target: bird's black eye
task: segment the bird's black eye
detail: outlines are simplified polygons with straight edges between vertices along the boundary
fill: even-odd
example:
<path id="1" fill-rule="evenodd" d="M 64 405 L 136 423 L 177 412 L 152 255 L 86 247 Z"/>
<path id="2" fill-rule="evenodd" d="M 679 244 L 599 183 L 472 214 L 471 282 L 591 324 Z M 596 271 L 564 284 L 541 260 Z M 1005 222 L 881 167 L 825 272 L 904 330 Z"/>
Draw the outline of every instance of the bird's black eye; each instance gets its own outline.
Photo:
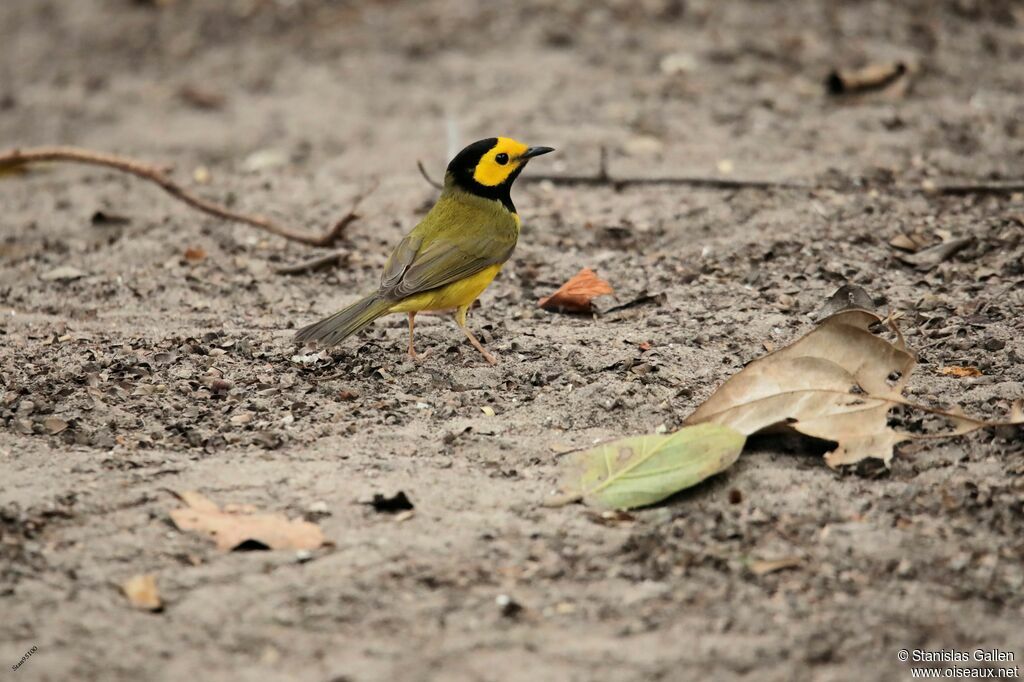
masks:
<path id="1" fill-rule="evenodd" d="M 495 160 L 499 165 L 505 165 L 509 162 L 509 158 L 508 154 L 504 153 L 500 153 L 496 155 Z"/>

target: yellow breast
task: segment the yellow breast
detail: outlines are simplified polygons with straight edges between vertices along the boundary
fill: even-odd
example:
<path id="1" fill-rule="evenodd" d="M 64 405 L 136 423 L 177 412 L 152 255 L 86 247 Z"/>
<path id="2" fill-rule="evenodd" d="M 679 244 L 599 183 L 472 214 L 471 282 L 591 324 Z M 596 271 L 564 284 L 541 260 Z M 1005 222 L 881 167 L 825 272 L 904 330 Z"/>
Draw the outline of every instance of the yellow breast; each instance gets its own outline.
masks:
<path id="1" fill-rule="evenodd" d="M 398 302 L 391 308 L 389 312 L 415 312 L 429 310 L 443 310 L 455 308 L 467 307 L 477 299 L 495 278 L 503 265 L 500 264 L 488 267 L 476 274 L 441 287 L 413 295 Z"/>

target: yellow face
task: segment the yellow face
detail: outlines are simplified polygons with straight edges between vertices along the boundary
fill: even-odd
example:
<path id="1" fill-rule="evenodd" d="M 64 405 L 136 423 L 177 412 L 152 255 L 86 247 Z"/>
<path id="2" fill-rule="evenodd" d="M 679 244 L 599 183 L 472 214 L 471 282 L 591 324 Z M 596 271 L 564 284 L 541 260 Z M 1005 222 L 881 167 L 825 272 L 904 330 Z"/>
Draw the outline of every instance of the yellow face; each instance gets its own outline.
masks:
<path id="1" fill-rule="evenodd" d="M 530 147 L 510 138 L 499 137 L 496 144 L 481 157 L 474 170 L 473 179 L 479 184 L 490 187 L 501 185 L 528 159 L 520 159 Z"/>

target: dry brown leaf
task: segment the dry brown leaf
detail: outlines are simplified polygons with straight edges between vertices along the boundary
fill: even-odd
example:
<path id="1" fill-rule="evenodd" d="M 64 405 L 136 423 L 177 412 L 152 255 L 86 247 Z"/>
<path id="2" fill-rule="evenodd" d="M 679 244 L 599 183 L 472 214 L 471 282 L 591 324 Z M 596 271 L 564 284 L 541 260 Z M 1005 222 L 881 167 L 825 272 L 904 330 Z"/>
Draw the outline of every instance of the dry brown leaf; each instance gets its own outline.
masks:
<path id="1" fill-rule="evenodd" d="M 162 609 L 162 601 L 157 587 L 155 574 L 141 574 L 133 576 L 122 583 L 121 588 L 124 594 L 135 607 L 146 610 L 155 611 Z"/>
<path id="2" fill-rule="evenodd" d="M 982 372 L 978 368 L 965 366 L 947 366 L 939 369 L 940 374 L 961 378 L 982 376 Z"/>
<path id="3" fill-rule="evenodd" d="M 1007 422 L 987 422 L 956 411 L 943 411 L 909 403 L 901 396 L 916 362 L 892 321 L 888 320 L 896 342 L 890 342 L 869 331 L 873 325 L 887 321 L 875 314 L 861 309 L 848 309 L 827 317 L 819 326 L 789 346 L 757 359 L 725 383 L 686 420 L 687 424 L 710 422 L 729 426 L 748 436 L 773 426 L 838 443 L 836 448 L 824 456 L 831 468 L 873 457 L 889 462 L 896 444 L 910 439 L 957 436 L 984 427 L 1023 422 L 1016 410 Z M 920 435 L 896 431 L 888 425 L 889 410 L 899 404 L 943 417 L 952 428 L 941 433 Z"/>
<path id="4" fill-rule="evenodd" d="M 201 247 L 188 247 L 183 253 L 185 260 L 191 263 L 197 263 L 202 261 L 207 257 L 207 253 Z"/>
<path id="5" fill-rule="evenodd" d="M 862 287 L 846 284 L 836 290 L 815 314 L 815 321 L 820 323 L 827 318 L 842 311 L 853 309 L 873 310 L 874 306 L 872 298 Z M 773 348 L 765 350 L 770 352 L 775 350 L 773 343 Z"/>
<path id="6" fill-rule="evenodd" d="M 551 295 L 543 298 L 538 302 L 539 307 L 549 310 L 555 310 L 571 312 L 591 312 L 593 298 L 614 293 L 612 287 L 604 280 L 598 277 L 594 271 L 588 268 L 583 268 Z"/>
<path id="7" fill-rule="evenodd" d="M 949 240 L 910 254 L 905 253 L 895 255 L 899 260 L 907 264 L 915 266 L 918 270 L 927 271 L 946 261 L 961 250 L 974 243 L 974 237 L 971 236 Z"/>
<path id="8" fill-rule="evenodd" d="M 884 320 L 867 310 L 849 309 L 828 317 L 815 329 L 794 343 L 760 358 L 729 379 L 687 419 L 687 423 L 710 421 L 727 424 L 748 435 L 775 424 L 849 411 L 862 411 L 872 405 L 865 405 L 865 396 L 849 393 L 854 386 L 859 386 L 862 392 L 882 396 L 899 396 L 916 360 L 911 354 L 868 331 L 870 326 Z M 901 377 L 890 385 L 888 376 L 898 371 Z"/>
<path id="9" fill-rule="evenodd" d="M 889 242 L 890 246 L 900 250 L 915 253 L 928 246 L 928 238 L 919 233 L 902 234 L 901 233 L 892 238 Z"/>
<path id="10" fill-rule="evenodd" d="M 188 506 L 170 511 L 170 515 L 176 526 L 182 531 L 195 531 L 208 535 L 216 541 L 218 549 L 229 551 L 238 549 L 316 549 L 324 543 L 323 535 L 319 527 L 315 524 L 299 520 L 290 520 L 280 514 L 249 513 L 250 506 L 222 510 L 214 503 L 198 493 L 189 491 L 178 495 Z"/>

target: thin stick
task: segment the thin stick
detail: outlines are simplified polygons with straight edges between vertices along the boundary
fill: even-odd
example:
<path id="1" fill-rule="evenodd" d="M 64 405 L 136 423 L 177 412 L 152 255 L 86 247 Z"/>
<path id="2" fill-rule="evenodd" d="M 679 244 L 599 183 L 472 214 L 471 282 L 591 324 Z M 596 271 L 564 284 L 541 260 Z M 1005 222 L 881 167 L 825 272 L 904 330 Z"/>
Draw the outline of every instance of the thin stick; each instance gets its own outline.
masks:
<path id="1" fill-rule="evenodd" d="M 606 180 L 610 178 L 607 161 L 608 155 L 607 147 L 603 145 L 599 147 L 599 166 L 598 177 Z"/>
<path id="2" fill-rule="evenodd" d="M 291 275 L 319 269 L 335 263 L 350 255 L 349 249 L 339 249 L 325 254 L 321 254 L 294 264 L 277 267 L 272 271 L 276 274 Z"/>
<path id="3" fill-rule="evenodd" d="M 349 212 L 323 233 L 318 235 L 286 227 L 258 214 L 243 214 L 190 193 L 167 176 L 169 168 L 152 166 L 124 157 L 72 147 L 55 146 L 24 149 L 15 149 L 0 153 L 0 169 L 13 168 L 36 162 L 70 162 L 111 168 L 153 182 L 171 196 L 202 212 L 224 220 L 247 224 L 292 241 L 315 246 L 330 246 L 340 239 L 347 227 L 359 217 L 355 210 L 359 204 L 375 187 L 356 197 Z"/>
<path id="4" fill-rule="evenodd" d="M 731 179 L 696 176 L 616 177 L 599 175 L 524 175 L 522 180 L 528 182 L 549 182 L 558 185 L 595 186 L 611 186 L 617 190 L 633 186 L 678 185 L 724 190 L 753 189 L 789 189 L 808 190 L 817 189 L 816 185 L 793 182 Z"/>
<path id="5" fill-rule="evenodd" d="M 1008 182 L 977 183 L 937 185 L 933 191 L 940 194 L 956 196 L 973 195 L 1001 195 L 1019 193 L 1024 193 L 1024 182 L 1018 181 Z M 921 192 L 928 193 L 928 188 L 921 188 Z"/>
<path id="6" fill-rule="evenodd" d="M 862 190 L 843 187 L 796 182 L 735 179 L 695 176 L 613 177 L 601 168 L 596 175 L 524 175 L 520 182 L 549 182 L 556 185 L 583 186 L 610 186 L 617 190 L 635 186 L 677 185 L 728 191 L 746 189 L 775 190 L 829 190 L 842 193 L 856 193 Z M 888 188 L 892 194 L 935 194 L 951 196 L 984 195 L 1010 195 L 1024 192 L 1024 183 L 1018 182 L 1001 183 L 943 184 L 928 188 L 909 185 L 896 185 Z M 878 192 L 885 192 L 886 187 L 877 187 Z"/>
<path id="7" fill-rule="evenodd" d="M 426 181 L 429 184 L 435 188 L 440 190 L 443 189 L 443 186 L 430 177 L 421 160 L 417 160 L 417 166 L 422 176 Z"/>
<path id="8" fill-rule="evenodd" d="M 537 175 L 531 174 L 523 176 L 522 180 L 526 182 L 548 182 L 558 185 L 597 186 L 612 186 L 616 191 L 631 186 L 654 185 L 681 185 L 726 190 L 749 189 L 814 189 L 814 185 L 792 182 L 731 179 L 695 176 L 627 177 L 614 177 L 610 172 L 608 162 L 608 149 L 603 144 L 599 149 L 599 161 L 597 173 L 590 175 Z"/>

